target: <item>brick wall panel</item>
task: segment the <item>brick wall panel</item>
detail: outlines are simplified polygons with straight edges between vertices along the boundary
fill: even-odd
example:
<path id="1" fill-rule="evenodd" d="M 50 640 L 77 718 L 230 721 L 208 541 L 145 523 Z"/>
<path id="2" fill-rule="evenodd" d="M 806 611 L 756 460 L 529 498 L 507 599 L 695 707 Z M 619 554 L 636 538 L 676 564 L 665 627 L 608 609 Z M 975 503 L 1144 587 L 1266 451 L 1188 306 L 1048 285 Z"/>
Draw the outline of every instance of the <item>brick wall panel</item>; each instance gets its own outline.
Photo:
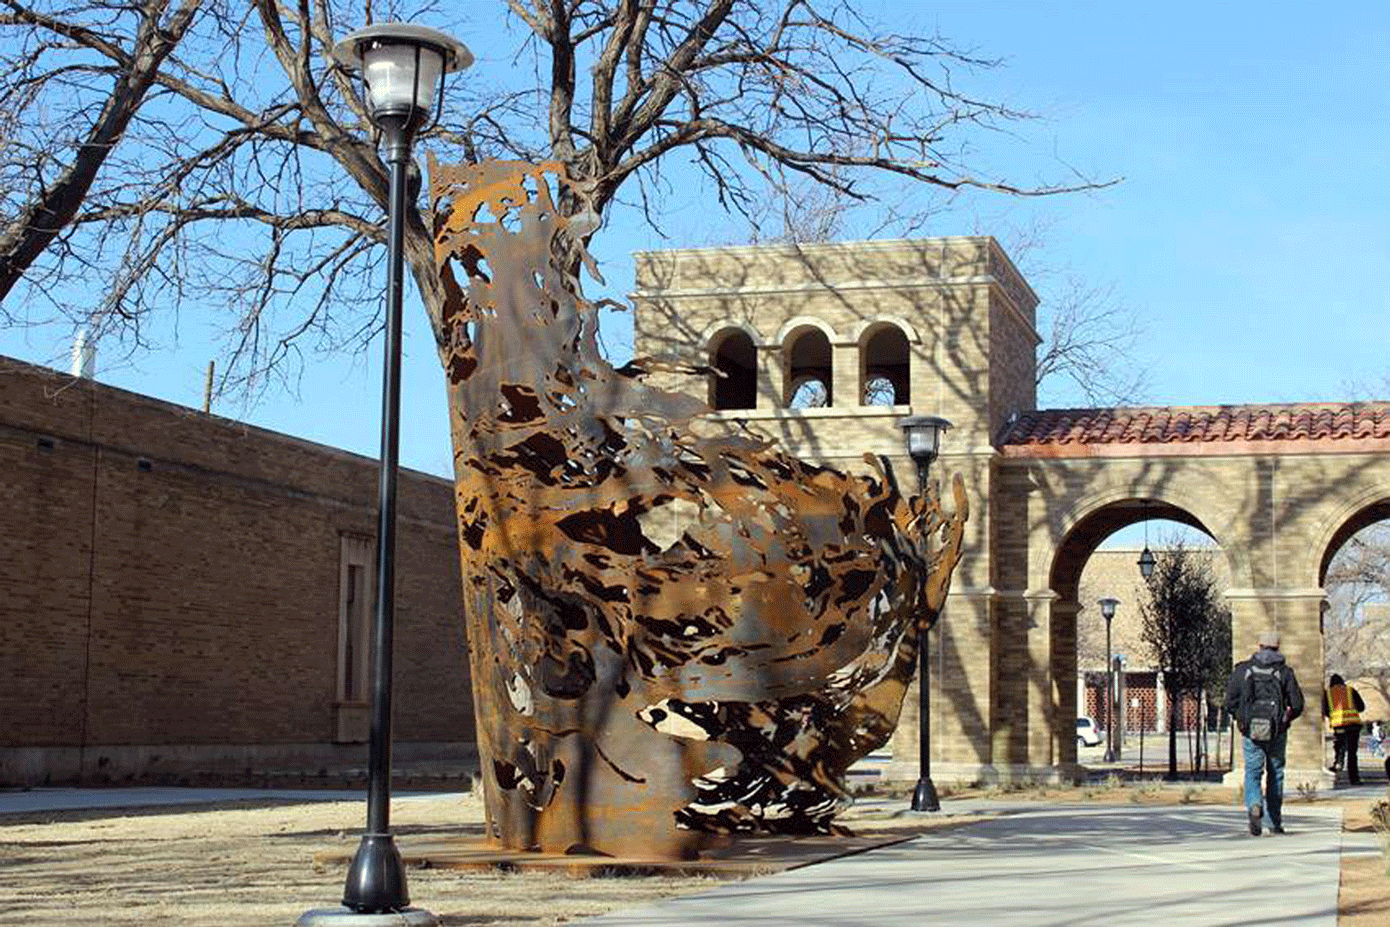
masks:
<path id="1" fill-rule="evenodd" d="M 335 734 L 340 533 L 375 534 L 377 461 L 0 358 L 0 512 L 0 670 L 10 682 L 0 690 L 0 747 L 329 743 Z M 472 741 L 473 719 L 462 622 L 451 481 L 402 470 L 398 493 L 396 741 Z M 37 439 L 53 437 L 53 450 L 37 450 Z"/>

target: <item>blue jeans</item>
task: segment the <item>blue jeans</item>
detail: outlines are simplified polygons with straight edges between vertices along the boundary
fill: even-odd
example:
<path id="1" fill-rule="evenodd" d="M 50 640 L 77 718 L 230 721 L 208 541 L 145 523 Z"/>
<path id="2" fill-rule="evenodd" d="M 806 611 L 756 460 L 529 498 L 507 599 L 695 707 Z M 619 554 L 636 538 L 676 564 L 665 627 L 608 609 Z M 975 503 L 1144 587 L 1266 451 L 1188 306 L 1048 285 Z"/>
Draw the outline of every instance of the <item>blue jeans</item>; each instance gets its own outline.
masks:
<path id="1" fill-rule="evenodd" d="M 1261 778 L 1265 779 L 1264 785 L 1263 808 L 1265 821 L 1272 825 L 1281 824 L 1281 816 L 1287 732 L 1283 732 L 1271 741 L 1260 743 L 1243 737 L 1245 770 L 1244 785 L 1244 799 L 1247 810 L 1261 803 Z"/>

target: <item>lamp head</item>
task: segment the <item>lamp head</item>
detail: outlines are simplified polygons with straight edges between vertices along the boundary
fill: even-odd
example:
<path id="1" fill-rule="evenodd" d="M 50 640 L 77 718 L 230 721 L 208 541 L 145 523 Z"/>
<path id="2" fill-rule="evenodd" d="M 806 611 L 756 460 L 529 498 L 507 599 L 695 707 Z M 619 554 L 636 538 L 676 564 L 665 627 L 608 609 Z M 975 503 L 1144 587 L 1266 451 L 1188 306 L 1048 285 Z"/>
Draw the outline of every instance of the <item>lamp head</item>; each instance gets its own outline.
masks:
<path id="1" fill-rule="evenodd" d="M 1108 622 L 1114 617 L 1119 600 L 1111 597 L 1098 599 L 1098 605 L 1100 606 L 1102 617 Z"/>
<path id="2" fill-rule="evenodd" d="M 945 431 L 951 427 L 951 423 L 946 419 L 934 416 L 913 416 L 899 420 L 899 425 L 903 431 L 907 452 L 912 459 L 920 464 L 931 464 L 939 454 L 941 438 Z"/>
<path id="3" fill-rule="evenodd" d="M 443 74 L 466 68 L 472 64 L 474 58 L 462 43 L 440 31 L 412 24 L 392 22 L 367 26 L 346 36 L 334 47 L 333 55 L 343 66 L 360 72 L 366 85 L 372 120 L 377 123 L 383 116 L 401 116 L 414 126 L 428 121 L 436 95 L 436 86 Z"/>
<path id="4" fill-rule="evenodd" d="M 1154 571 L 1156 564 L 1156 557 L 1146 544 L 1137 562 L 1142 578 L 1146 580 L 1150 579 Z"/>

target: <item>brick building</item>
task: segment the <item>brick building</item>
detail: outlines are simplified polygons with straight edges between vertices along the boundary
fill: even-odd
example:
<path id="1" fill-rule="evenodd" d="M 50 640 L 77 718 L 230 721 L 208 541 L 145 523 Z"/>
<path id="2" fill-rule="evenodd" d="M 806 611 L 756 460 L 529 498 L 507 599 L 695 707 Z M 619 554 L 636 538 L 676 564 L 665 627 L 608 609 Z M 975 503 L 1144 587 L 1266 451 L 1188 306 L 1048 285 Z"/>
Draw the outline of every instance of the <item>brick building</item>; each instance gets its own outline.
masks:
<path id="1" fill-rule="evenodd" d="M 0 784 L 339 780 L 366 763 L 367 680 L 377 477 L 376 461 L 9 359 L 0 359 L 0 728 Z M 395 728 L 397 762 L 474 763 L 472 708 L 462 620 L 450 481 L 404 470 L 400 476 Z"/>

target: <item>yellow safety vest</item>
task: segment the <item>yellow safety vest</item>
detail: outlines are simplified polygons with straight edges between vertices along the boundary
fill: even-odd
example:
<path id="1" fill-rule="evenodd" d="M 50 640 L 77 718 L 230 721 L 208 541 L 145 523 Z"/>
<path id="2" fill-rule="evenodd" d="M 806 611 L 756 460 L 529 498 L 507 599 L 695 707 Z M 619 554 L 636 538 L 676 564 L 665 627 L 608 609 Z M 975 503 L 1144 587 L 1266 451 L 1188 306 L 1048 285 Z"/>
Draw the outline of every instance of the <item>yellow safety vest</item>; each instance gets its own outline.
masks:
<path id="1" fill-rule="evenodd" d="M 1326 696 L 1328 704 L 1330 724 L 1333 728 L 1360 723 L 1359 713 L 1355 707 L 1352 687 L 1345 685 L 1335 685 L 1327 690 Z"/>

